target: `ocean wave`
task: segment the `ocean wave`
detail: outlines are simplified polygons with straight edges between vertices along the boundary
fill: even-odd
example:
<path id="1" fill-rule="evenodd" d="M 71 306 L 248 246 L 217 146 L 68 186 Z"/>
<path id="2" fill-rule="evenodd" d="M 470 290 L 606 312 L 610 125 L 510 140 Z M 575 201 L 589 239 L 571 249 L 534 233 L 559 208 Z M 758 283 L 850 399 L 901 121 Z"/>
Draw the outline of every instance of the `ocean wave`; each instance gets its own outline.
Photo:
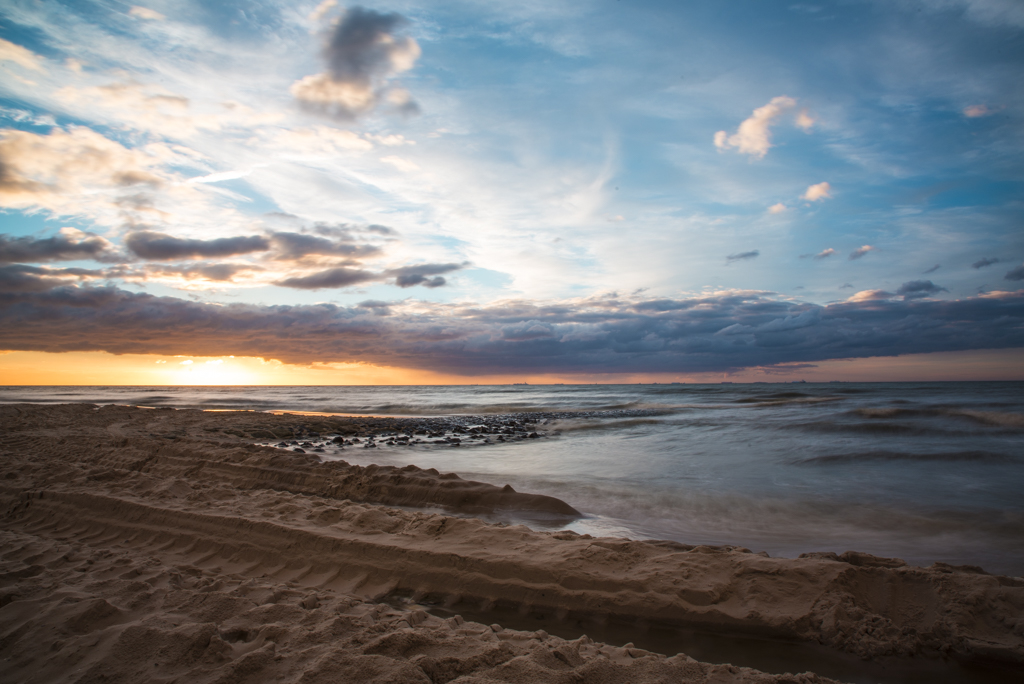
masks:
<path id="1" fill-rule="evenodd" d="M 891 435 L 927 435 L 942 434 L 955 435 L 966 434 L 962 431 L 948 430 L 903 423 L 865 422 L 852 423 L 845 422 L 817 421 L 816 422 L 794 423 L 784 423 L 776 426 L 780 429 L 830 433 L 849 433 Z"/>
<path id="2" fill-rule="evenodd" d="M 642 418 L 608 419 L 600 421 L 568 418 L 548 422 L 545 426 L 545 430 L 555 430 L 563 432 L 575 432 L 618 429 L 647 425 L 663 425 L 665 421 L 654 418 Z"/>
<path id="3" fill-rule="evenodd" d="M 1024 414 L 1012 412 L 990 411 L 981 411 L 972 409 L 940 407 L 914 408 L 890 407 L 864 408 L 855 409 L 850 412 L 865 418 L 876 419 L 885 419 L 907 417 L 947 417 L 960 418 L 978 424 L 994 427 L 1024 429 Z"/>
<path id="4" fill-rule="evenodd" d="M 1019 459 L 1014 456 L 996 452 L 976 450 L 923 453 L 879 450 L 840 454 L 831 454 L 799 459 L 793 459 L 787 462 L 792 465 L 811 465 L 853 463 L 872 461 L 904 461 L 969 462 L 1002 463 L 1014 462 Z"/>
<path id="5" fill-rule="evenodd" d="M 766 401 L 771 401 L 783 399 L 793 399 L 813 396 L 800 392 L 779 392 L 758 396 L 742 398 L 734 401 L 734 403 L 750 403 Z"/>

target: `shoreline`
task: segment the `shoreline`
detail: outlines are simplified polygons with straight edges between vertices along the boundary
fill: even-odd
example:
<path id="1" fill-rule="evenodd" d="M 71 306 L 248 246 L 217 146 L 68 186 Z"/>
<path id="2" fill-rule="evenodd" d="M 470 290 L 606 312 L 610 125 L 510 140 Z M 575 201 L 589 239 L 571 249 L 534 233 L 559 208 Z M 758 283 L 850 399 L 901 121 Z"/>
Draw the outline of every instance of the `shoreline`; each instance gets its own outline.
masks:
<path id="1" fill-rule="evenodd" d="M 255 445 L 260 429 L 278 439 L 299 440 L 287 417 L 262 413 L 128 408 L 114 405 L 1 405 L 3 470 L 0 491 L 4 511 L 0 625 L 0 655 L 9 658 L 29 634 L 79 619 L 57 605 L 40 617 L 25 616 L 46 602 L 41 585 L 58 586 L 69 562 L 55 550 L 26 553 L 17 549 L 76 547 L 91 587 L 95 615 L 74 629 L 112 639 L 110 652 L 131 628 L 172 614 L 165 606 L 134 613 L 101 564 L 114 553 L 136 554 L 125 573 L 155 573 L 153 581 L 124 579 L 153 600 L 216 585 L 234 601 L 245 583 L 324 595 L 323 601 L 357 601 L 375 611 L 382 600 L 403 595 L 420 602 L 542 613 L 567 622 L 655 624 L 814 645 L 868 660 L 919 658 L 930 661 L 993 663 L 1018 674 L 1024 661 L 1024 626 L 1017 607 L 1024 603 L 1024 579 L 989 575 L 979 568 L 937 564 L 925 569 L 866 554 L 806 554 L 798 559 L 769 558 L 738 547 L 715 547 L 548 532 L 431 512 L 399 510 L 388 506 L 443 506 L 464 513 L 522 509 L 567 516 L 579 513 L 564 501 L 412 467 L 353 466 L 337 461 L 321 463 L 314 455 Z M 716 667 L 687 659 L 613 651 L 553 637 L 516 639 L 491 629 L 491 637 L 473 636 L 509 656 L 499 668 L 524 657 L 530 664 L 565 647 L 577 655 L 551 656 L 563 668 L 638 668 L 613 681 L 636 681 L 684 670 L 698 682 Z M 431 619 L 411 617 L 416 608 L 393 615 L 395 627 L 379 638 L 437 641 L 468 636 Z M 318 417 L 325 425 L 309 421 L 304 434 L 367 430 L 435 419 Z M 293 648 L 292 637 L 264 637 L 258 649 L 239 654 L 237 639 L 216 663 L 202 665 L 213 672 L 232 667 L 259 650 Z M 368 654 L 364 644 L 330 658 L 391 658 L 391 668 L 411 667 L 410 650 Z M 188 565 L 211 582 L 198 589 L 173 585 L 174 569 Z M 23 672 L 45 672 L 47 656 L 41 641 L 38 654 L 23 653 Z M 68 648 L 77 636 L 64 639 L 56 651 Z M 729 673 L 736 682 L 754 674 Z M 207 635 L 204 654 L 217 640 Z M 535 681 L 557 681 L 544 673 Z"/>

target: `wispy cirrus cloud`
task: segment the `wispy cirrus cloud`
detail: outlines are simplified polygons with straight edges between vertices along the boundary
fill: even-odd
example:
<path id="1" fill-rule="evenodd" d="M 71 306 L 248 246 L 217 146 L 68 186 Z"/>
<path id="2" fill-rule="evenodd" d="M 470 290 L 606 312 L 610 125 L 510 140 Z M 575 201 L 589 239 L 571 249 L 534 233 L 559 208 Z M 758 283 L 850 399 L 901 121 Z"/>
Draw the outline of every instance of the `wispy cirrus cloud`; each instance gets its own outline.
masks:
<path id="1" fill-rule="evenodd" d="M 41 57 L 25 47 L 10 42 L 6 40 L 0 39 L 0 62 L 12 62 L 22 67 L 31 71 L 41 72 L 45 70 L 43 65 L 43 61 Z"/>
<path id="2" fill-rule="evenodd" d="M 726 257 L 726 265 L 739 261 L 751 260 L 757 258 L 760 254 L 760 250 L 753 250 L 749 251 L 731 254 Z"/>
<path id="3" fill-rule="evenodd" d="M 1000 262 L 999 258 L 993 258 L 985 257 L 971 264 L 973 269 L 982 269 Z"/>

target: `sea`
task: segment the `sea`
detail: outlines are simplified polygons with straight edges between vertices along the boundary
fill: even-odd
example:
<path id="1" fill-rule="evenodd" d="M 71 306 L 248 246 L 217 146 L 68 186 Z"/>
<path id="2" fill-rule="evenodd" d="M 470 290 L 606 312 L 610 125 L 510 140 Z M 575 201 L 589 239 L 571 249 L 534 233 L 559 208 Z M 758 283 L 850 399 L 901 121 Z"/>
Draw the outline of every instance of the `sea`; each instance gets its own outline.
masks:
<path id="1" fill-rule="evenodd" d="M 734 545 L 785 558 L 808 552 L 856 550 L 924 566 L 937 562 L 978 566 L 992 573 L 1024 576 L 1024 382 L 832 383 L 566 385 L 215 387 L 0 387 L 0 403 L 87 403 L 186 408 L 387 416 L 450 416 L 516 413 L 560 414 L 541 426 L 546 438 L 455 449 L 437 444 L 353 449 L 323 455 L 361 465 L 415 465 L 564 500 L 585 514 L 578 520 L 513 519 L 537 528 L 566 528 L 596 536 L 673 540 L 689 544 Z"/>

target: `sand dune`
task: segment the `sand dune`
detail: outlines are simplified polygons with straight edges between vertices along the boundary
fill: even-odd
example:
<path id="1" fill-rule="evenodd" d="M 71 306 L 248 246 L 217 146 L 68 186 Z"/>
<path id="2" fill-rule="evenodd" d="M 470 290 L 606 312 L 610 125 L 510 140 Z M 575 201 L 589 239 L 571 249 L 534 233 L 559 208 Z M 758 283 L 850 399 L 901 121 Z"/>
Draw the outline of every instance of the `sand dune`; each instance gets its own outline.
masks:
<path id="1" fill-rule="evenodd" d="M 377 602 L 398 594 L 422 601 L 546 612 L 564 621 L 628 620 L 816 643 L 866 658 L 901 656 L 989 660 L 1018 668 L 1024 661 L 1024 580 L 988 575 L 978 568 L 916 567 L 864 554 L 812 554 L 799 559 L 771 559 L 744 549 L 588 537 L 565 531 L 549 533 L 435 512 L 400 510 L 388 506 L 439 506 L 455 511 L 523 510 L 570 517 L 577 512 L 565 502 L 415 468 L 361 468 L 252 444 L 253 433 L 285 434 L 294 417 L 108 407 L 0 406 L 0 509 L 3 513 L 0 561 L 0 654 L 16 681 L 388 681 L 401 682 L 566 681 L 827 681 L 812 674 L 789 678 L 626 648 L 438 618 L 416 607 Z M 343 420 L 323 418 L 322 431 L 341 428 Z"/>

